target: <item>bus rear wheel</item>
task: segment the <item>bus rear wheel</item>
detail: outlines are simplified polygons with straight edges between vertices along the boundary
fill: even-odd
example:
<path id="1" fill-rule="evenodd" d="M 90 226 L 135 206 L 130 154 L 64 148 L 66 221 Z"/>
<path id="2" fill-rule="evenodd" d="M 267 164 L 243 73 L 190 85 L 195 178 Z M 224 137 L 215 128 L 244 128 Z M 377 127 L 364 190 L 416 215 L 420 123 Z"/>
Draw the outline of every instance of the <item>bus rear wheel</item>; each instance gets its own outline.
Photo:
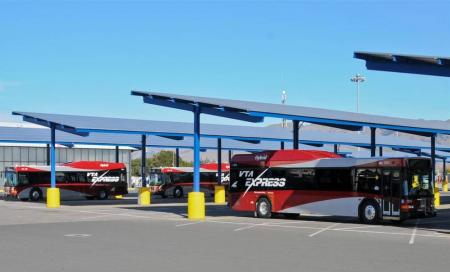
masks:
<path id="1" fill-rule="evenodd" d="M 184 194 L 183 189 L 180 187 L 178 186 L 174 189 L 173 194 L 174 198 L 182 198 Z"/>
<path id="2" fill-rule="evenodd" d="M 108 198 L 108 194 L 106 190 L 101 190 L 98 194 L 97 198 L 101 200 L 104 200 Z"/>
<path id="3" fill-rule="evenodd" d="M 379 222 L 380 217 L 379 210 L 379 206 L 377 202 L 373 200 L 367 200 L 362 203 L 359 210 L 359 215 L 360 221 L 366 224 L 378 224 Z"/>
<path id="4" fill-rule="evenodd" d="M 270 218 L 272 215 L 272 206 L 270 200 L 265 197 L 262 197 L 257 201 L 255 215 L 259 218 Z"/>
<path id="5" fill-rule="evenodd" d="M 34 188 L 30 190 L 29 196 L 29 200 L 35 202 L 42 200 L 43 195 L 41 189 L 37 188 Z"/>

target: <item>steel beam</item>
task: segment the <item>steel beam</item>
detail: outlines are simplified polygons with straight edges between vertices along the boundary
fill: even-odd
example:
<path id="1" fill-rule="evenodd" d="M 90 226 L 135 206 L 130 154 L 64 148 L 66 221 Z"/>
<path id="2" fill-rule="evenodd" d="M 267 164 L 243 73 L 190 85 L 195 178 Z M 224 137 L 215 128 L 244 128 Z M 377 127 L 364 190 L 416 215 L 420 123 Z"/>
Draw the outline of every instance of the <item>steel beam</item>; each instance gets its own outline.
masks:
<path id="1" fill-rule="evenodd" d="M 431 139 L 431 158 L 432 176 L 432 181 L 433 187 L 434 189 L 435 175 L 435 170 L 436 156 L 436 152 L 435 154 L 436 149 L 435 145 L 436 135 L 434 134 L 430 137 Z"/>
<path id="2" fill-rule="evenodd" d="M 176 148 L 175 151 L 175 166 L 178 167 L 180 166 L 180 159 L 179 148 Z"/>
<path id="3" fill-rule="evenodd" d="M 218 166 L 217 175 L 217 182 L 218 184 L 222 184 L 222 167 L 221 169 L 222 161 L 222 140 L 223 139 L 219 138 L 217 140 L 217 162 Z"/>
<path id="4" fill-rule="evenodd" d="M 299 121 L 297 120 L 293 120 L 293 149 L 299 150 Z"/>
<path id="5" fill-rule="evenodd" d="M 146 187 L 147 183 L 146 185 L 146 140 L 147 136 L 146 135 L 142 135 L 141 142 L 141 171 L 142 187 Z"/>
<path id="6" fill-rule="evenodd" d="M 56 161 L 55 142 L 55 133 L 56 128 L 55 124 L 51 124 L 50 126 L 51 134 L 50 153 L 50 158 L 51 178 L 51 188 L 56 188 Z"/>
<path id="7" fill-rule="evenodd" d="M 199 105 L 194 106 L 194 175 L 193 192 L 200 192 L 200 114 L 201 110 Z"/>
<path id="8" fill-rule="evenodd" d="M 371 137 L 371 143 L 370 141 L 371 147 L 370 145 L 371 153 L 371 157 L 375 157 L 376 155 L 376 128 L 374 127 L 370 127 Z"/>

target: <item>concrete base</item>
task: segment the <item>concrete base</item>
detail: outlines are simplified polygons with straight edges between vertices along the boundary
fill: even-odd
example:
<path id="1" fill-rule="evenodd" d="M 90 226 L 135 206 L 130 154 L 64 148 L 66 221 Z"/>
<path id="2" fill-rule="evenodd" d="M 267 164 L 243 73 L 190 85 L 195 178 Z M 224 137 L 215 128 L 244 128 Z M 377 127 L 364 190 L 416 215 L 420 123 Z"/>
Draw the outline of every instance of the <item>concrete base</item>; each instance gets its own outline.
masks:
<path id="1" fill-rule="evenodd" d="M 439 188 L 435 187 L 434 190 L 434 205 L 435 207 L 439 207 L 440 205 L 440 195 Z"/>
<path id="2" fill-rule="evenodd" d="M 47 188 L 47 193 L 46 191 L 47 199 L 47 208 L 59 208 L 60 206 L 60 192 L 59 188 Z"/>
<path id="3" fill-rule="evenodd" d="M 225 186 L 217 185 L 215 187 L 214 202 L 217 204 L 224 204 L 226 203 Z"/>
<path id="4" fill-rule="evenodd" d="M 141 187 L 143 188 L 139 188 L 138 195 L 138 204 L 142 206 L 149 206 L 151 202 L 151 195 L 150 188 L 146 187 Z"/>
<path id="5" fill-rule="evenodd" d="M 188 219 L 193 220 L 204 220 L 205 218 L 205 200 L 204 193 L 202 192 L 190 192 L 188 195 Z"/>

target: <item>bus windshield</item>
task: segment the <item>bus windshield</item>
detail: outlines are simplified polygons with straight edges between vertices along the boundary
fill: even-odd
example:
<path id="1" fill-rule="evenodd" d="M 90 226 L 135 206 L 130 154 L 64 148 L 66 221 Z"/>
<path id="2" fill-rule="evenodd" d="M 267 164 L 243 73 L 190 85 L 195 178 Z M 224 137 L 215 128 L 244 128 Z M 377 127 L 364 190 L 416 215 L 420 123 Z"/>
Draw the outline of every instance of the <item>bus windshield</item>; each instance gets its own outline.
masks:
<path id="1" fill-rule="evenodd" d="M 408 196 L 424 196 L 432 194 L 431 173 L 431 169 L 429 160 L 410 160 L 409 163 L 408 186 Z"/>
<path id="2" fill-rule="evenodd" d="M 11 186 L 9 187 L 17 186 L 17 177 L 15 172 L 11 172 L 7 171 L 5 174 L 5 178 L 6 178 L 5 182 L 5 186 Z"/>
<path id="3" fill-rule="evenodd" d="M 151 173 L 149 177 L 149 185 L 152 186 L 157 186 L 170 183 L 170 177 L 166 174 L 158 172 L 156 173 Z"/>

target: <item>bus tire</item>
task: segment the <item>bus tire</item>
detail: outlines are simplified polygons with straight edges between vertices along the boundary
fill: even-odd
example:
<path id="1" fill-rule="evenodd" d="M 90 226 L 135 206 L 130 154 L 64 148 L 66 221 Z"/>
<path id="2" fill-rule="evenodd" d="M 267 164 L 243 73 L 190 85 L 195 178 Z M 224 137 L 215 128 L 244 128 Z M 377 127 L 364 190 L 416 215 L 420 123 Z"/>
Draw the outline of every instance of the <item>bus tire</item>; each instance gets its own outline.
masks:
<path id="1" fill-rule="evenodd" d="M 173 197 L 176 198 L 182 198 L 184 195 L 183 189 L 179 186 L 178 186 L 174 188 L 173 193 Z"/>
<path id="2" fill-rule="evenodd" d="M 369 199 L 362 202 L 359 209 L 359 217 L 361 222 L 367 224 L 378 224 L 380 219 L 380 209 L 378 204 L 375 200 L 371 199 Z"/>
<path id="3" fill-rule="evenodd" d="M 270 218 L 272 215 L 272 207 L 271 203 L 269 199 L 265 197 L 262 197 L 257 201 L 255 215 L 259 218 Z"/>
<path id="4" fill-rule="evenodd" d="M 298 219 L 300 216 L 300 214 L 296 213 L 283 213 L 283 216 L 288 219 Z"/>
<path id="5" fill-rule="evenodd" d="M 32 188 L 30 191 L 29 196 L 29 200 L 35 202 L 42 200 L 43 196 L 43 194 L 40 188 Z"/>
<path id="6" fill-rule="evenodd" d="M 100 200 L 106 200 L 108 197 L 108 192 L 106 190 L 103 190 L 99 191 L 97 198 Z"/>

